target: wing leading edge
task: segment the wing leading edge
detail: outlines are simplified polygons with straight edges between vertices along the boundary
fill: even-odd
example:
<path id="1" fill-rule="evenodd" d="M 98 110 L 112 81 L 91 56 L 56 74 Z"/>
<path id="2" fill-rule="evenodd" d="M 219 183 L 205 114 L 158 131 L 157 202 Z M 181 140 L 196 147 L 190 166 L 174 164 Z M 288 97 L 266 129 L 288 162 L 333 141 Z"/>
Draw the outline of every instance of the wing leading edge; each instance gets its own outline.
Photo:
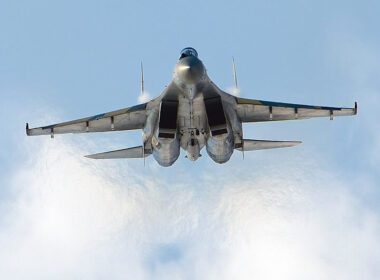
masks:
<path id="1" fill-rule="evenodd" d="M 54 134 L 74 133 L 97 132 L 116 131 L 138 129 L 143 128 L 146 118 L 146 103 L 138 105 L 93 116 L 47 126 L 34 128 L 30 129 L 28 124 L 26 124 L 26 133 L 28 136 L 43 135 L 49 135 L 54 136 Z"/>
<path id="2" fill-rule="evenodd" d="M 306 119 L 316 117 L 330 117 L 331 120 L 335 116 L 342 116 L 357 115 L 357 102 L 355 102 L 354 108 L 329 107 L 323 106 L 316 106 L 297 104 L 286 103 L 266 101 L 241 98 L 236 98 L 238 116 L 242 122 L 251 122 L 274 121 L 287 120 Z"/>

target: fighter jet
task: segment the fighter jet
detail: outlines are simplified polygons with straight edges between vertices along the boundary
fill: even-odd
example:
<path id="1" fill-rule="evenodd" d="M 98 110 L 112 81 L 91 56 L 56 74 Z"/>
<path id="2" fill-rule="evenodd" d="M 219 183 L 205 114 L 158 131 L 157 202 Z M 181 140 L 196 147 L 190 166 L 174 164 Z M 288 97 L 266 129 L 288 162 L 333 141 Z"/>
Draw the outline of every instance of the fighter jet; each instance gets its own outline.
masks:
<path id="1" fill-rule="evenodd" d="M 144 158 L 152 154 L 156 161 L 162 166 L 171 166 L 179 157 L 181 147 L 186 153 L 186 158 L 195 162 L 201 155 L 201 150 L 205 147 L 208 154 L 214 162 L 221 164 L 227 162 L 235 150 L 243 152 L 264 149 L 278 148 L 294 146 L 302 142 L 295 141 L 248 140 L 243 137 L 242 123 L 253 122 L 275 121 L 305 119 L 316 117 L 329 117 L 353 115 L 357 114 L 357 102 L 353 108 L 330 107 L 295 104 L 240 98 L 223 91 L 211 81 L 202 62 L 198 57 L 198 52 L 193 48 L 189 47 L 182 50 L 173 72 L 172 79 L 160 95 L 146 103 L 81 119 L 31 129 L 26 123 L 26 132 L 28 136 L 43 135 L 49 135 L 53 138 L 55 134 L 118 131 L 142 129 L 142 145 L 135 147 L 85 156 L 93 159 Z M 141 72 L 141 87 L 143 93 L 143 73 Z M 233 65 L 235 82 L 237 87 L 235 65 Z"/>

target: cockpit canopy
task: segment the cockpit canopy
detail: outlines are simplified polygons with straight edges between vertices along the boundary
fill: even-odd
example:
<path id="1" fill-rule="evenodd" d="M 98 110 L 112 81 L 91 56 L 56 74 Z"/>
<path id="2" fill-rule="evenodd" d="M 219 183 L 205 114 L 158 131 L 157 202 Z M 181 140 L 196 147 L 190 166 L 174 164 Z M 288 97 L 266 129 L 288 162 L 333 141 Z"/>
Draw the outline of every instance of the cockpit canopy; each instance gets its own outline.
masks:
<path id="1" fill-rule="evenodd" d="M 180 59 L 186 57 L 191 56 L 198 57 L 198 53 L 197 52 L 194 48 L 188 47 L 186 48 L 184 48 L 181 52 Z"/>

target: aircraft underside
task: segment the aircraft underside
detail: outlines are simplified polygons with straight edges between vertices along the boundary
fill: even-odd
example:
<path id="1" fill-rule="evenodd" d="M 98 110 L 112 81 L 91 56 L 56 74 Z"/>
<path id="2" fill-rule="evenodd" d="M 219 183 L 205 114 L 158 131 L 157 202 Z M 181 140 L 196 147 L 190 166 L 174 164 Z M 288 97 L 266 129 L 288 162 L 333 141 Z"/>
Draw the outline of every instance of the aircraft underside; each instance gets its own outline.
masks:
<path id="1" fill-rule="evenodd" d="M 81 119 L 30 129 L 27 123 L 26 128 L 27 136 L 42 135 L 49 135 L 53 138 L 55 134 L 118 131 L 137 129 L 142 129 L 142 145 L 135 147 L 90 155 L 86 157 L 98 159 L 133 158 L 143 158 L 152 155 L 161 166 L 170 166 L 179 158 L 181 148 L 186 151 L 186 157 L 190 160 L 195 162 L 201 155 L 201 150 L 205 147 L 208 154 L 212 160 L 218 163 L 224 163 L 228 161 L 235 149 L 241 152 L 294 146 L 302 142 L 295 141 L 248 140 L 243 138 L 242 122 L 280 121 L 289 120 L 306 119 L 316 117 L 329 117 L 355 115 L 357 111 L 357 104 L 352 108 L 317 106 L 276 102 L 239 98 L 220 90 L 210 79 L 202 62 L 193 48 L 185 48 L 175 66 L 172 80 L 159 96 L 146 103 Z M 141 92 L 144 93 L 143 80 L 143 74 L 141 71 Z M 235 84 L 237 88 L 235 67 L 233 65 Z"/>
<path id="2" fill-rule="evenodd" d="M 200 151 L 206 146 L 207 153 L 215 162 L 222 163 L 228 161 L 232 154 L 234 149 L 234 139 L 232 130 L 223 108 L 221 97 L 216 94 L 211 98 L 204 98 L 203 92 L 198 92 L 192 100 L 185 95 L 180 95 L 177 101 L 167 100 L 161 101 L 160 111 L 159 111 L 155 130 L 152 136 L 150 151 L 149 144 L 145 145 L 146 154 L 152 152 L 154 157 L 161 166 L 170 166 L 176 161 L 180 153 L 180 147 L 186 151 L 186 157 L 190 160 L 195 161 L 201 156 Z M 148 134 L 145 138 L 149 139 Z"/>

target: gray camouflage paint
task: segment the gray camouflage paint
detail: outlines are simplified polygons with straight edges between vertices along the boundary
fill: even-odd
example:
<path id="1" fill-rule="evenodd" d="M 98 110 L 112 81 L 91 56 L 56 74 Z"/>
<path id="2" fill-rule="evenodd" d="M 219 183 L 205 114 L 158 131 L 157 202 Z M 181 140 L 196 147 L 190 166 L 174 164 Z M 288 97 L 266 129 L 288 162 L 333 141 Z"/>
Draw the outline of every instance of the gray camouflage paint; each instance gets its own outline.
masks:
<path id="1" fill-rule="evenodd" d="M 40 135 L 50 135 L 66 133 L 101 132 L 119 130 L 142 129 L 142 146 L 126 149 L 90 155 L 86 157 L 98 159 L 117 158 L 142 158 L 152 154 L 157 162 L 162 166 L 171 166 L 178 158 L 182 147 L 186 152 L 186 157 L 193 162 L 201 156 L 200 152 L 206 146 L 207 152 L 211 159 L 218 163 L 224 163 L 229 160 L 234 150 L 244 151 L 295 146 L 301 142 L 289 141 L 243 140 L 242 122 L 253 122 L 304 119 L 315 117 L 328 117 L 353 115 L 357 114 L 357 104 L 352 108 L 345 108 L 283 103 L 239 98 L 231 95 L 218 88 L 210 79 L 202 62 L 198 57 L 196 51 L 191 48 L 185 48 L 175 66 L 172 80 L 160 95 L 154 99 L 146 103 L 127 108 L 72 121 L 30 129 L 27 123 L 26 130 L 27 136 Z M 178 103 L 176 121 L 176 126 L 173 131 L 165 129 L 159 127 L 161 104 L 166 101 Z M 224 122 L 211 127 L 211 120 L 214 116 L 205 109 L 207 100 L 216 100 L 219 109 L 215 112 Z M 162 135 L 168 135 L 167 131 L 174 134 L 173 138 L 162 137 Z"/>

